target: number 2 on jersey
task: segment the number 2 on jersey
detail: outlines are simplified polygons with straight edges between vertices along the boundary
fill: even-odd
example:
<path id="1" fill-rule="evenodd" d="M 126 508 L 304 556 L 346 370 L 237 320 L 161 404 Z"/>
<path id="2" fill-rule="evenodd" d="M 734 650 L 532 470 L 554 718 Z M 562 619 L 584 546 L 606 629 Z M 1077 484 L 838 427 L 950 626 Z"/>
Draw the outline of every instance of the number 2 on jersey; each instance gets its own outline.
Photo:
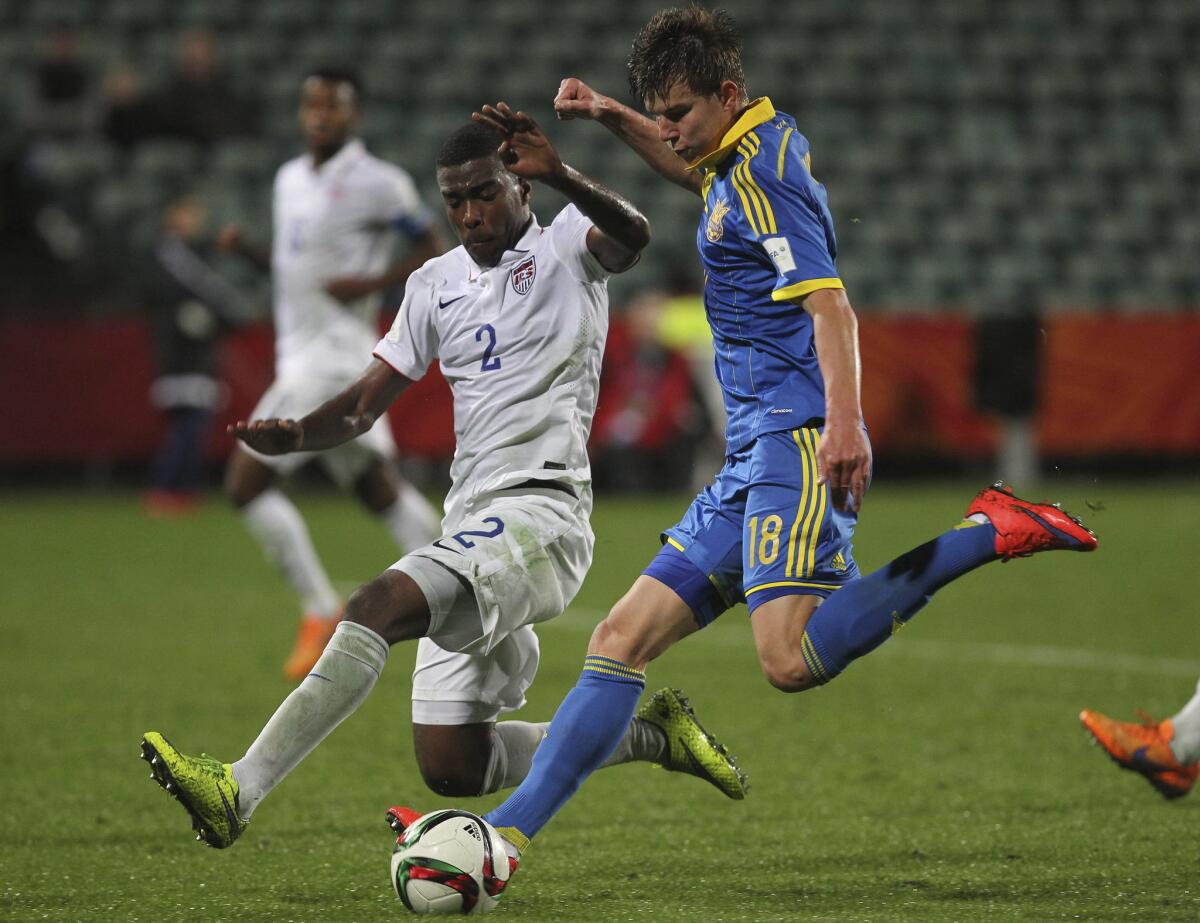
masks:
<path id="1" fill-rule="evenodd" d="M 481 366 L 481 371 L 491 371 L 501 368 L 501 362 L 500 357 L 492 355 L 497 341 L 495 328 L 489 324 L 484 324 L 477 329 L 475 337 L 476 342 L 482 342 L 486 335 L 488 342 L 483 355 Z"/>

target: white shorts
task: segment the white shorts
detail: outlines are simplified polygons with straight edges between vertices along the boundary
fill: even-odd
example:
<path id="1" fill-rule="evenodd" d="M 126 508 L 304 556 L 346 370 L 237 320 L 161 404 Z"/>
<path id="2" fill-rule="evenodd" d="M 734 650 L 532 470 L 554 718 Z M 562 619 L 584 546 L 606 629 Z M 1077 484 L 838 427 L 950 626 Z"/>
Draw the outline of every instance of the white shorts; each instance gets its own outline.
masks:
<path id="1" fill-rule="evenodd" d="M 282 476 L 288 476 L 310 462 L 317 462 L 341 489 L 348 489 L 359 479 L 376 457 L 395 458 L 397 450 L 386 418 L 382 416 L 370 430 L 349 443 L 325 451 L 299 452 L 275 456 L 264 455 L 243 444 L 241 449 Z M 270 418 L 299 419 L 344 390 L 359 377 L 341 374 L 315 373 L 308 375 L 292 375 L 276 379 L 260 399 L 250 416 L 251 421 Z"/>
<path id="2" fill-rule="evenodd" d="M 535 488 L 516 492 L 499 492 L 479 503 L 439 540 L 412 552 L 392 567 L 413 577 L 431 606 L 430 634 L 420 642 L 413 679 L 413 721 L 424 724 L 463 724 L 495 721 L 500 713 L 520 708 L 538 667 L 539 647 L 532 625 L 560 615 L 576 594 L 590 565 L 594 541 L 588 518 L 590 496 L 581 500 L 555 489 Z"/>

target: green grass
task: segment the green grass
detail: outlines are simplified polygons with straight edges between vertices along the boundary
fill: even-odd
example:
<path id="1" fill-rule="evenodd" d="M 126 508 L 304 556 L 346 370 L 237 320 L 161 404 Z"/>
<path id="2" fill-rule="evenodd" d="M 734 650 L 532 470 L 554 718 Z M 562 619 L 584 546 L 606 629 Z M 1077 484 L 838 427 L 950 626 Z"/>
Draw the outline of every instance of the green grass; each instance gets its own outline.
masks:
<path id="1" fill-rule="evenodd" d="M 1169 804 L 1086 743 L 1075 716 L 1085 705 L 1131 717 L 1134 706 L 1169 714 L 1191 695 L 1200 669 L 1196 571 L 1200 493 L 1196 484 L 1090 484 L 1062 485 L 1070 508 L 1105 505 L 1089 517 L 1103 539 L 1096 556 L 1058 554 L 987 568 L 946 589 L 904 632 L 828 687 L 796 697 L 776 693 L 761 678 L 742 608 L 671 652 L 651 670 L 651 685 L 679 684 L 752 776 L 753 792 L 744 803 L 728 802 L 696 780 L 634 765 L 597 773 L 539 838 L 498 912 L 511 920 L 1195 920 L 1200 914 L 1200 795 Z M 221 853 L 191 842 L 186 815 L 154 786 L 136 753 L 143 730 L 162 729 L 182 748 L 236 758 L 289 689 L 278 670 L 291 639 L 296 606 L 232 515 L 216 500 L 191 518 L 165 524 L 142 517 L 133 494 L 10 492 L 0 496 L 2 706 L 0 718 L 0 920 L 122 920 L 374 921 L 403 916 L 385 873 L 391 840 L 380 819 L 388 803 L 446 806 L 422 787 L 411 754 L 408 695 L 411 650 L 399 648 L 371 698 L 265 802 L 241 843 Z M 574 681 L 591 625 L 638 572 L 687 498 L 603 500 L 596 513 L 597 563 L 571 612 L 542 629 L 543 666 L 523 716 L 543 721 Z M 956 520 L 974 486 L 875 488 L 855 546 L 867 571 Z M 314 494 L 300 500 L 333 576 L 348 588 L 391 563 L 390 544 L 377 525 L 336 494 Z M 494 797 L 459 802 L 478 811 L 497 802 Z"/>

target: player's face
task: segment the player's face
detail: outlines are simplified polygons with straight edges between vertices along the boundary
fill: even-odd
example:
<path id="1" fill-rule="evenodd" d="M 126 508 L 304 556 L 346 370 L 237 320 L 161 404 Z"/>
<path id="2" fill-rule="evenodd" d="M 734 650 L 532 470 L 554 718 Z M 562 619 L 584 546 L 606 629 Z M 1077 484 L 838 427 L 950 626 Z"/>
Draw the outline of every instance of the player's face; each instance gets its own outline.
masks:
<path id="1" fill-rule="evenodd" d="M 646 101 L 647 110 L 655 120 L 661 139 L 686 161 L 691 163 L 716 149 L 725 132 L 735 119 L 740 107 L 740 100 L 736 85 L 729 81 L 723 84 L 718 95 L 700 95 L 680 80 L 672 86 L 665 98 L 654 97 Z"/>
<path id="2" fill-rule="evenodd" d="M 438 185 L 445 204 L 447 215 L 460 241 L 476 264 L 485 267 L 496 267 L 506 250 L 514 248 L 530 218 L 529 201 L 530 186 L 505 168 L 497 156 L 468 161 L 462 165 L 439 168 L 437 172 Z"/>
<path id="3" fill-rule="evenodd" d="M 330 81 L 317 77 L 309 77 L 302 86 L 299 119 L 302 132 L 310 149 L 319 151 L 340 147 L 355 129 L 359 119 L 359 110 L 354 88 L 351 84 L 339 81 Z"/>

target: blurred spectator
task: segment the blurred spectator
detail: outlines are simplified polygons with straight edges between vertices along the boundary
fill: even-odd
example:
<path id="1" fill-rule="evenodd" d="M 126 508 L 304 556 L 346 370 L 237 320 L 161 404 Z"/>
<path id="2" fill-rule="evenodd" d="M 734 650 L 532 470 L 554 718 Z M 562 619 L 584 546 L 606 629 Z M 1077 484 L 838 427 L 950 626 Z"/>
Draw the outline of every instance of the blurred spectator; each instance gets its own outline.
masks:
<path id="1" fill-rule="evenodd" d="M 693 382 L 688 355 L 664 345 L 658 332 L 667 298 L 657 291 L 635 297 L 623 315 L 614 315 L 606 349 L 599 404 L 593 428 L 593 468 L 598 488 L 633 490 L 686 489 L 691 483 L 696 446 L 708 428 L 708 419 Z"/>
<path id="2" fill-rule="evenodd" d="M 103 105 L 102 130 L 105 136 L 116 145 L 127 150 L 148 138 L 164 134 L 165 127 L 159 107 L 144 92 L 141 75 L 133 65 L 124 62 L 108 73 L 103 86 Z"/>
<path id="3" fill-rule="evenodd" d="M 205 29 L 194 29 L 185 33 L 180 42 L 176 70 L 162 90 L 160 98 L 162 114 L 169 134 L 206 145 L 227 137 L 256 134 L 258 130 L 258 107 L 256 102 L 242 96 L 235 90 L 228 74 L 221 69 L 217 41 L 213 33 Z"/>
<path id="4" fill-rule="evenodd" d="M 204 201 L 189 194 L 172 201 L 165 210 L 161 230 L 143 281 L 144 299 L 150 311 L 158 375 L 151 388 L 151 401 L 167 415 L 167 429 L 151 468 L 151 488 L 144 501 L 150 514 L 169 516 L 187 512 L 195 504 L 202 477 L 204 441 L 214 413 L 219 407 L 222 389 L 216 377 L 218 337 L 237 316 L 237 296 L 207 264 L 201 243 L 208 215 Z"/>
<path id="5" fill-rule="evenodd" d="M 81 57 L 79 36 L 71 26 L 60 25 L 52 32 L 42 58 L 34 64 L 21 93 L 18 120 L 26 136 L 32 139 L 68 139 L 84 134 L 94 127 L 96 119 L 96 101 L 88 69 Z"/>

